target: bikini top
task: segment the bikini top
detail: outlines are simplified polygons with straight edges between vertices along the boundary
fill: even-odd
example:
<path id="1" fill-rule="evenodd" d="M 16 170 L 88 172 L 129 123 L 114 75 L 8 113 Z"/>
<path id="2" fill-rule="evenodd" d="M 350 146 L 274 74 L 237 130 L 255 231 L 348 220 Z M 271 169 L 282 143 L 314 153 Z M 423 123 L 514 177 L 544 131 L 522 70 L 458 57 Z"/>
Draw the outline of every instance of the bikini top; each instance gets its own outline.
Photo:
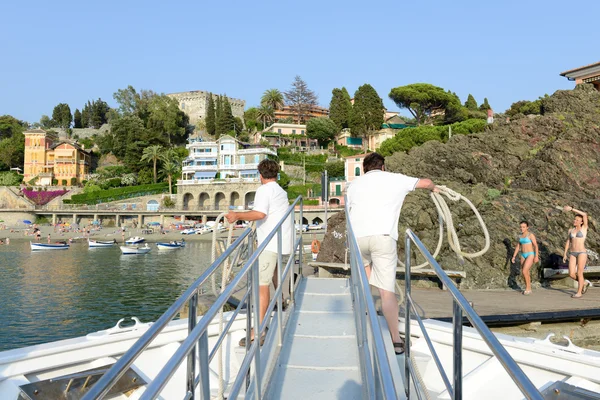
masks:
<path id="1" fill-rule="evenodd" d="M 529 238 L 529 234 L 525 237 L 519 237 L 519 243 L 523 245 L 524 244 L 528 244 L 532 243 L 531 239 Z"/>
<path id="2" fill-rule="evenodd" d="M 573 235 L 573 231 L 571 231 L 570 236 L 572 238 L 585 238 L 586 236 L 586 235 L 582 230 L 578 230 L 580 231 L 577 231 L 576 235 Z"/>

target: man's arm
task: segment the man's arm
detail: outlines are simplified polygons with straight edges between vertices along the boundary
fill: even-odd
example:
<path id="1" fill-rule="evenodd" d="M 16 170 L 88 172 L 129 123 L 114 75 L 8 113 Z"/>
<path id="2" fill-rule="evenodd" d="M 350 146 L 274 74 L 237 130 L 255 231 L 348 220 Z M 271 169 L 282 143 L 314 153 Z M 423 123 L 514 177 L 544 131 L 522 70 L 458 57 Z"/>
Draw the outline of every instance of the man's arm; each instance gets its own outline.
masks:
<path id="1" fill-rule="evenodd" d="M 238 212 L 230 211 L 226 216 L 226 218 L 230 224 L 238 220 L 249 221 L 255 221 L 260 220 L 266 217 L 266 214 L 259 211 L 252 210 L 247 212 Z"/>
<path id="2" fill-rule="evenodd" d="M 433 191 L 437 191 L 436 185 L 429 179 L 424 178 L 426 179 L 419 179 L 415 187 L 417 189 L 427 189 Z"/>

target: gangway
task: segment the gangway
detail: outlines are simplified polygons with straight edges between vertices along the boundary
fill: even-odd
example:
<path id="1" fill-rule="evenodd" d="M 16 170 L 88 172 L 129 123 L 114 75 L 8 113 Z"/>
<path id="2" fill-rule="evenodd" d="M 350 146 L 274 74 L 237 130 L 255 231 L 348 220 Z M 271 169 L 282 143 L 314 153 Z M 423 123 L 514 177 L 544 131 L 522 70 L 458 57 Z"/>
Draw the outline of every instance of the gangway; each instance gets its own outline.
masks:
<path id="1" fill-rule="evenodd" d="M 139 339 L 85 394 L 84 400 L 106 398 L 112 388 L 167 326 L 185 304 L 189 304 L 188 333 L 164 365 L 158 366 L 155 375 L 145 377 L 147 383 L 140 399 L 292 399 L 387 399 L 426 398 L 427 390 L 416 378 L 416 367 L 411 361 L 408 345 L 406 358 L 395 356 L 385 321 L 377 313 L 351 223 L 347 217 L 347 240 L 351 272 L 348 278 L 319 278 L 303 276 L 303 249 L 302 232 L 294 231 L 294 207 L 299 206 L 300 222 L 303 216 L 302 199 L 299 195 L 264 241 L 254 250 L 255 237 L 248 227 Z M 455 299 L 455 309 L 464 311 L 485 338 L 515 381 L 528 399 L 539 399 L 539 393 L 485 326 L 477 322 L 475 312 L 412 231 L 407 233 L 407 316 L 415 307 L 410 294 L 410 242 L 414 242 L 449 288 Z M 291 304 L 283 311 L 282 284 L 276 289 L 268 306 L 265 321 L 259 321 L 259 277 L 258 258 L 270 240 L 277 240 L 279 252 L 278 266 L 284 265 L 281 233 L 289 218 L 294 250 L 283 268 L 277 270 L 278 283 L 294 275 L 294 265 L 298 265 L 297 279 L 290 279 Z M 198 319 L 196 308 L 199 292 L 213 274 L 219 273 L 227 263 L 241 263 L 242 259 L 243 265 L 206 313 Z M 219 350 L 230 338 L 230 328 L 243 319 L 246 326 L 246 348 L 238 348 L 241 355 L 234 372 L 231 364 L 224 374 Z M 455 322 L 455 360 L 452 384 L 441 369 L 452 399 L 462 399 L 462 386 L 460 347 L 461 329 Z M 236 310 L 223 319 L 222 308 L 234 294 L 241 297 Z M 215 339 L 209 347 L 209 325 L 219 318 L 222 325 Z M 263 347 L 258 340 L 250 341 L 250 333 L 254 329 L 256 338 L 266 335 Z M 410 339 L 410 318 L 406 318 L 406 337 Z M 224 358 L 234 365 L 235 354 L 229 354 Z M 425 328 L 417 315 L 417 320 L 426 338 Z M 404 366 L 405 376 L 401 372 L 400 363 Z"/>

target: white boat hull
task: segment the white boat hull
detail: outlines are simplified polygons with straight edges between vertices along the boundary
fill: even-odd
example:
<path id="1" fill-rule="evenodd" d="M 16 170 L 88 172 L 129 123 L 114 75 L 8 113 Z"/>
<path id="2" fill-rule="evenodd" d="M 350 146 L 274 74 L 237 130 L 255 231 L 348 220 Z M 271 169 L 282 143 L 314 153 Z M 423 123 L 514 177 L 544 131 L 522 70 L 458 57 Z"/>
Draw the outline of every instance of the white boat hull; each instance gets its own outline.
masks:
<path id="1" fill-rule="evenodd" d="M 185 246 L 184 244 L 178 243 L 173 244 L 161 243 L 157 243 L 157 248 L 160 250 L 176 250 L 181 248 Z"/>
<path id="2" fill-rule="evenodd" d="M 92 248 L 100 248 L 113 247 L 115 243 L 116 242 L 105 242 L 90 240 L 88 240 L 89 247 Z"/>
<path id="3" fill-rule="evenodd" d="M 30 242 L 30 246 L 32 251 L 47 250 L 65 250 L 69 249 L 70 246 L 67 244 L 48 244 L 36 243 Z"/>
<path id="4" fill-rule="evenodd" d="M 132 237 L 134 238 L 130 238 L 125 241 L 125 244 L 129 245 L 133 245 L 143 243 L 145 240 L 145 238 L 137 237 Z"/>
<path id="5" fill-rule="evenodd" d="M 131 246 L 120 246 L 120 251 L 121 249 L 122 254 L 126 255 L 145 254 L 150 252 L 151 248 L 147 246 L 143 247 Z"/>

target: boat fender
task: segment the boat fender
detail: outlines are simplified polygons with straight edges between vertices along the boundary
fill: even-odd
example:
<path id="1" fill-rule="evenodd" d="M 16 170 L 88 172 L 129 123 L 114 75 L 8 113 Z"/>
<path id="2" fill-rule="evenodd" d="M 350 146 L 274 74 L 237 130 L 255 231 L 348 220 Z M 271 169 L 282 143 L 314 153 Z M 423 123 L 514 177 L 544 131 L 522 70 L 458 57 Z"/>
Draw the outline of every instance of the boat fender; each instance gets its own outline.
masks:
<path id="1" fill-rule="evenodd" d="M 153 323 L 143 323 L 136 317 L 130 317 L 134 321 L 134 325 L 123 327 L 121 326 L 122 322 L 126 320 L 126 318 L 122 318 L 118 321 L 114 327 L 108 329 L 95 332 L 86 335 L 86 338 L 97 338 L 134 331 L 145 328 L 147 328 Z"/>

